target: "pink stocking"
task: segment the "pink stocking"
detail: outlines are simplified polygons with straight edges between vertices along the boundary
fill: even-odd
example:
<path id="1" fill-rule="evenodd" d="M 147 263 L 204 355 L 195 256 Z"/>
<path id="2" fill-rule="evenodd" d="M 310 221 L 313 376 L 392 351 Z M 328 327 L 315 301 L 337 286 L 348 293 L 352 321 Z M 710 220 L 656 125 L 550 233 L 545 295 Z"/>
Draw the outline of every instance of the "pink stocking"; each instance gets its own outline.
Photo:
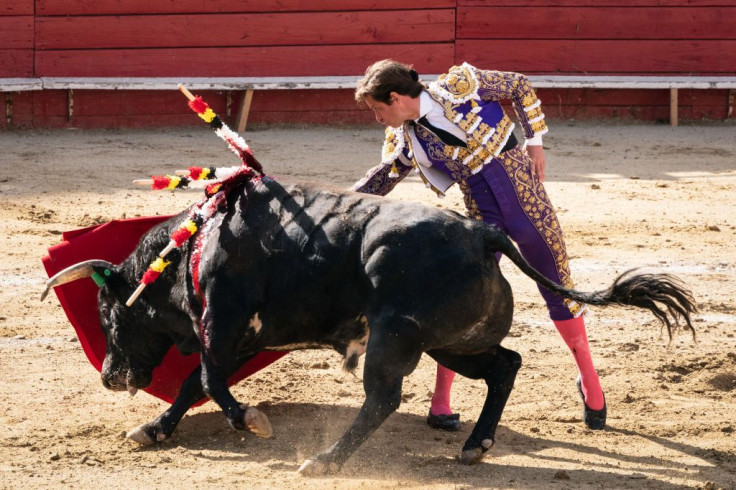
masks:
<path id="1" fill-rule="evenodd" d="M 593 410 L 599 410 L 603 408 L 604 404 L 604 400 L 602 391 L 597 373 L 594 368 L 588 343 L 584 321 L 582 317 L 559 321 L 554 321 L 555 326 L 572 353 L 578 368 L 581 378 L 581 383 L 586 405 Z"/>
<path id="2" fill-rule="evenodd" d="M 437 368 L 436 383 L 434 393 L 431 400 L 431 412 L 435 415 L 451 415 L 452 411 L 450 407 L 450 393 L 452 384 L 455 374 L 455 372 L 439 364 L 438 363 Z"/>

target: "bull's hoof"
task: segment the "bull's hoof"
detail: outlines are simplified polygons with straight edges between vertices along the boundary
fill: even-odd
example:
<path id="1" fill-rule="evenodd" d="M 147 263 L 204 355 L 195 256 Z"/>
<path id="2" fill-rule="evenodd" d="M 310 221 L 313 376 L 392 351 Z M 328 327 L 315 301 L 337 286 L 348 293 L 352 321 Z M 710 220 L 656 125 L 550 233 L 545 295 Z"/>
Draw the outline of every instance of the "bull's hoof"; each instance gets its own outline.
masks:
<path id="1" fill-rule="evenodd" d="M 470 449 L 467 449 L 462 452 L 458 460 L 463 464 L 468 465 L 472 465 L 480 462 L 483 458 L 485 454 L 489 449 L 493 447 L 494 443 L 493 439 L 484 439 L 481 444 L 483 446 Z"/>
<path id="2" fill-rule="evenodd" d="M 483 459 L 483 453 L 482 449 L 478 447 L 479 448 L 475 448 L 462 451 L 462 452 L 459 458 L 460 463 L 467 465 L 471 465 L 475 464 L 479 462 Z"/>
<path id="3" fill-rule="evenodd" d="M 253 407 L 248 407 L 244 417 L 245 423 L 249 430 L 258 437 L 269 438 L 273 436 L 273 431 L 271 423 L 265 414 Z"/>
<path id="4" fill-rule="evenodd" d="M 298 473 L 303 476 L 312 477 L 324 476 L 337 473 L 340 469 L 338 464 L 333 462 L 329 463 L 323 462 L 316 458 L 312 458 L 305 460 L 298 470 Z"/>
<path id="5" fill-rule="evenodd" d="M 126 433 L 126 438 L 130 439 L 135 442 L 142 446 L 148 446 L 153 445 L 156 441 L 148 431 L 148 426 L 144 424 L 131 430 Z"/>

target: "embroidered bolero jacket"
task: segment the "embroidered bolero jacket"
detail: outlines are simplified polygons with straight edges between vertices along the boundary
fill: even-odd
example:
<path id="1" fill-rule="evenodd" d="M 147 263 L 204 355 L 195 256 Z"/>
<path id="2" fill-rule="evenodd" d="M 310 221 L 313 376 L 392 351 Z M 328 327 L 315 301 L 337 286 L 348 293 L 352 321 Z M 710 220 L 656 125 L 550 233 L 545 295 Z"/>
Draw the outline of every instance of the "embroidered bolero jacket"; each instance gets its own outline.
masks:
<path id="1" fill-rule="evenodd" d="M 501 106 L 499 100 L 511 100 L 519 123 L 527 139 L 544 134 L 548 131 L 539 101 L 527 78 L 523 74 L 478 69 L 464 62 L 461 66 L 455 66 L 429 85 L 428 92 L 444 109 L 444 116 L 467 134 L 467 149 L 455 148 L 452 158 L 462 158 L 462 162 L 475 174 L 499 154 L 510 136 L 515 126 Z M 386 127 L 381 163 L 367 172 L 366 176 L 353 186 L 353 190 L 372 194 L 385 195 L 413 169 L 419 174 L 427 187 L 431 188 L 441 197 L 454 182 L 439 171 L 418 163 L 414 155 L 407 122 L 401 128 Z"/>

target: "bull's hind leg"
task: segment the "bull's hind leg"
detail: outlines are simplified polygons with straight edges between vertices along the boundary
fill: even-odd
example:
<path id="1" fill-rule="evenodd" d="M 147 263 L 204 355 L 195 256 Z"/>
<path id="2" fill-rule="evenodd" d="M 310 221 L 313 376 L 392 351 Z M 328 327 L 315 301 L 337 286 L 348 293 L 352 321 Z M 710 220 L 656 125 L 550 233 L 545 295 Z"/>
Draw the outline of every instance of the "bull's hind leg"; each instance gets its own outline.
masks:
<path id="1" fill-rule="evenodd" d="M 377 322 L 371 322 L 371 335 L 367 345 L 363 380 L 366 398 L 357 417 L 339 441 L 326 451 L 305 461 L 299 469 L 300 474 L 312 476 L 336 472 L 354 452 L 384 421 L 392 413 L 398 408 L 401 402 L 401 391 L 403 378 L 414 370 L 422 354 L 421 345 L 416 324 L 412 320 L 401 319 L 391 325 L 389 330 Z"/>
<path id="2" fill-rule="evenodd" d="M 465 464 L 472 464 L 481 460 L 484 453 L 494 445 L 496 430 L 506 403 L 513 387 L 516 375 L 521 365 L 521 357 L 517 352 L 506 349 L 501 346 L 497 346 L 487 353 L 469 356 L 459 356 L 436 351 L 427 352 L 434 358 L 442 364 L 462 375 L 472 379 L 484 379 L 488 387 L 486 399 L 480 416 L 470 436 L 463 447 L 461 462 Z"/>

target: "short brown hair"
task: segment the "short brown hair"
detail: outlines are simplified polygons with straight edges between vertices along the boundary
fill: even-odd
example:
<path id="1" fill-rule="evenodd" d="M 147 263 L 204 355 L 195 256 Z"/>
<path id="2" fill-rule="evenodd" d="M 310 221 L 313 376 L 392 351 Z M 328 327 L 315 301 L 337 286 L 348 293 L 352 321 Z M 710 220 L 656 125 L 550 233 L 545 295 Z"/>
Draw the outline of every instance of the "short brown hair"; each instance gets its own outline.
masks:
<path id="1" fill-rule="evenodd" d="M 355 99 L 359 104 L 368 96 L 377 101 L 390 105 L 390 92 L 395 92 L 401 95 L 408 95 L 413 98 L 417 98 L 425 87 L 418 79 L 418 74 L 411 66 L 389 59 L 384 59 L 368 67 L 363 78 L 359 81 L 355 93 Z"/>

